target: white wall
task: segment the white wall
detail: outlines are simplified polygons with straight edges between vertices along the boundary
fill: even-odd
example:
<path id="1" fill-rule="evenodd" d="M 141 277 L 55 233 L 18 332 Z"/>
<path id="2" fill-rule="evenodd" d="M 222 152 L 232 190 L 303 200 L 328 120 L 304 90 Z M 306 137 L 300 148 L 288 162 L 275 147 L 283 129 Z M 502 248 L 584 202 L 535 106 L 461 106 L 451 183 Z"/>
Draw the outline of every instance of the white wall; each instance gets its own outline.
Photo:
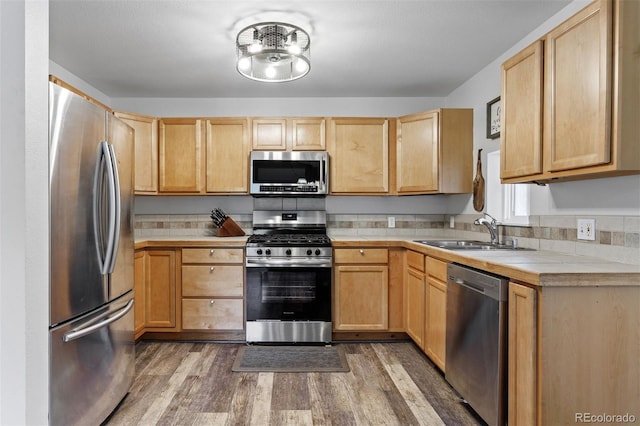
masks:
<path id="1" fill-rule="evenodd" d="M 640 215 L 640 175 L 632 176 L 571 182 L 555 183 L 545 186 L 532 186 L 531 201 L 531 215 Z M 501 64 L 516 53 L 536 40 L 587 5 L 592 0 L 576 0 L 536 29 L 450 94 L 447 98 L 447 106 L 469 106 L 474 108 L 474 165 L 478 149 L 483 148 L 483 164 L 486 164 L 486 154 L 500 148 L 499 139 L 492 140 L 486 138 L 486 103 L 500 95 L 500 78 Z M 448 213 L 464 214 L 477 213 L 473 210 L 471 196 L 455 196 L 448 199 Z"/>
<path id="2" fill-rule="evenodd" d="M 47 424 L 48 400 L 48 190 L 48 122 L 47 103 L 48 41 L 48 0 L 0 1 L 0 275 L 0 425 L 32 425 Z"/>

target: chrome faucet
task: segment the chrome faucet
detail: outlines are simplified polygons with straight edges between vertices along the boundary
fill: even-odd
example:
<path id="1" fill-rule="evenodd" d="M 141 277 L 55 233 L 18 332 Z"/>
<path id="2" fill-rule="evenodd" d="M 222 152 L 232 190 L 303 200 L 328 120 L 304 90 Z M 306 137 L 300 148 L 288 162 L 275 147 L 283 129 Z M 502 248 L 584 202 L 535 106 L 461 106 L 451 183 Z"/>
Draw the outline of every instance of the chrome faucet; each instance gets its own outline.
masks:
<path id="1" fill-rule="evenodd" d="M 485 213 L 485 217 L 481 217 L 475 220 L 474 224 L 478 225 L 482 225 L 486 226 L 490 234 L 492 244 L 499 244 L 499 240 L 498 227 L 499 224 L 496 219 L 487 213 Z M 486 218 L 490 218 L 490 220 Z"/>

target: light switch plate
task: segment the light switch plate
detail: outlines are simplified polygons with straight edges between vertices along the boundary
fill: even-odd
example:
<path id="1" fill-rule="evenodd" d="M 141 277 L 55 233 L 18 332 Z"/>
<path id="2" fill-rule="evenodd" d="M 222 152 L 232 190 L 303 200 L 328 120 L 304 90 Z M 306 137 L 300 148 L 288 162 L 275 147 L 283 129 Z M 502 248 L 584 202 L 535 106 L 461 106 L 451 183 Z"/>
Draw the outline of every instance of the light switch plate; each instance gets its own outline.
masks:
<path id="1" fill-rule="evenodd" d="M 591 241 L 595 240 L 595 219 L 577 219 L 577 239 L 580 240 L 591 240 Z"/>

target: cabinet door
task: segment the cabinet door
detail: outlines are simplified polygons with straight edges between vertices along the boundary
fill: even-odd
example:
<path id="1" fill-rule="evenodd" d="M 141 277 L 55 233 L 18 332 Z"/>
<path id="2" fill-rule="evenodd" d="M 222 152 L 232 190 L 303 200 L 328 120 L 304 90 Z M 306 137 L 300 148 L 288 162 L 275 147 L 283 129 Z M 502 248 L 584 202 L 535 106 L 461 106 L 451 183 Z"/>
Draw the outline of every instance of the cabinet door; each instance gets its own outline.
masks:
<path id="1" fill-rule="evenodd" d="M 213 263 L 228 263 L 243 264 L 243 249 L 239 248 L 184 248 L 182 251 L 182 263 L 206 263 L 204 264 Z"/>
<path id="2" fill-rule="evenodd" d="M 335 330 L 386 330 L 388 326 L 388 267 L 380 265 L 340 265 L 335 268 L 334 310 Z"/>
<path id="3" fill-rule="evenodd" d="M 244 304 L 242 299 L 182 299 L 182 328 L 194 330 L 242 330 L 244 325 L 243 312 L 243 308 Z"/>
<path id="4" fill-rule="evenodd" d="M 134 297 L 135 301 L 134 310 L 134 332 L 136 339 L 144 332 L 145 324 L 145 287 L 146 265 L 146 260 L 145 251 L 141 250 L 142 251 L 136 251 L 134 257 Z"/>
<path id="5" fill-rule="evenodd" d="M 367 194 L 377 194 L 389 193 L 389 170 L 388 157 L 389 151 L 388 120 L 375 118 L 357 118 L 351 119 L 345 118 L 343 119 L 332 119 L 330 123 L 329 150 L 331 156 L 330 163 L 330 181 L 331 193 L 338 194 L 358 193 Z"/>
<path id="6" fill-rule="evenodd" d="M 408 267 L 406 281 L 406 332 L 412 338 L 416 344 L 422 348 L 424 344 L 425 305 L 425 277 L 424 273 Z"/>
<path id="7" fill-rule="evenodd" d="M 602 0 L 593 3 L 547 34 L 545 46 L 545 124 L 546 166 L 549 171 L 559 171 L 610 163 L 611 147 L 611 100 L 612 28 L 612 1 Z"/>
<path id="8" fill-rule="evenodd" d="M 243 293 L 244 271 L 242 265 L 182 265 L 182 297 L 242 297 Z"/>
<path id="9" fill-rule="evenodd" d="M 305 150 L 322 151 L 326 150 L 326 120 L 322 118 L 294 118 L 289 120 L 288 125 L 291 135 L 291 150 Z"/>
<path id="10" fill-rule="evenodd" d="M 397 152 L 397 193 L 415 193 L 438 192 L 438 113 L 433 111 L 428 113 L 411 115 L 398 119 L 396 148 Z"/>
<path id="11" fill-rule="evenodd" d="M 537 425 L 537 294 L 534 289 L 510 282 L 508 308 L 509 312 L 508 327 L 508 425 Z"/>
<path id="12" fill-rule="evenodd" d="M 159 173 L 160 179 L 159 192 L 167 192 L 199 193 L 203 188 L 202 175 L 203 164 L 201 119 L 161 119 L 160 124 L 160 154 Z"/>
<path id="13" fill-rule="evenodd" d="M 385 248 L 336 248 L 334 251 L 334 260 L 336 264 L 346 263 L 367 264 L 388 264 L 388 250 Z"/>
<path id="14" fill-rule="evenodd" d="M 252 128 L 253 132 L 252 145 L 253 150 L 286 150 L 286 118 L 254 118 L 252 121 Z"/>
<path id="15" fill-rule="evenodd" d="M 389 268 L 388 281 L 388 331 L 395 332 L 405 332 L 404 321 L 404 305 L 405 265 L 404 261 L 405 255 L 405 248 L 395 247 L 397 248 L 389 248 L 388 255 L 388 264 Z"/>
<path id="16" fill-rule="evenodd" d="M 153 250 L 147 252 L 147 267 L 145 273 L 145 323 L 146 327 L 155 328 L 176 328 L 176 259 L 174 250 Z"/>
<path id="17" fill-rule="evenodd" d="M 206 135 L 206 192 L 211 193 L 248 193 L 249 140 L 248 119 L 210 119 L 205 121 Z"/>
<path id="18" fill-rule="evenodd" d="M 542 148 L 543 74 L 543 41 L 537 41 L 502 64 L 502 82 L 501 105 L 502 110 L 501 147 L 501 179 L 507 179 L 534 175 L 542 173 Z"/>
<path id="19" fill-rule="evenodd" d="M 136 194 L 155 194 L 158 190 L 158 120 L 153 117 L 127 113 L 116 112 L 115 115 L 121 119 L 135 130 L 135 143 L 134 190 Z"/>
<path id="20" fill-rule="evenodd" d="M 431 359 L 441 370 L 445 371 L 446 345 L 446 304 L 447 288 L 446 283 L 432 277 L 427 277 L 426 296 L 425 331 L 425 352 Z"/>

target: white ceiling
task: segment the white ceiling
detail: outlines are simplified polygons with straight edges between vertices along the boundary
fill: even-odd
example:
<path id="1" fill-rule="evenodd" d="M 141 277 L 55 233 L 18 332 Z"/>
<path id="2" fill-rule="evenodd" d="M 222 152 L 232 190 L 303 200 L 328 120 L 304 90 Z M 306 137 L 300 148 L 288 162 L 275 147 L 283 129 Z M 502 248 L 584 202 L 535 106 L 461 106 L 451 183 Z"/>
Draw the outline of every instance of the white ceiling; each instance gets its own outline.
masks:
<path id="1" fill-rule="evenodd" d="M 443 0 L 402 1 L 375 0 L 309 1 L 157 0 L 50 0 L 50 59 L 110 97 L 180 97 L 184 98 L 253 97 L 443 97 L 495 59 L 551 16 L 568 4 L 570 0 Z M 311 33 L 311 71 L 304 79 L 285 83 L 259 83 L 244 78 L 235 69 L 235 35 L 246 25 L 264 21 L 278 21 L 297 24 Z"/>

